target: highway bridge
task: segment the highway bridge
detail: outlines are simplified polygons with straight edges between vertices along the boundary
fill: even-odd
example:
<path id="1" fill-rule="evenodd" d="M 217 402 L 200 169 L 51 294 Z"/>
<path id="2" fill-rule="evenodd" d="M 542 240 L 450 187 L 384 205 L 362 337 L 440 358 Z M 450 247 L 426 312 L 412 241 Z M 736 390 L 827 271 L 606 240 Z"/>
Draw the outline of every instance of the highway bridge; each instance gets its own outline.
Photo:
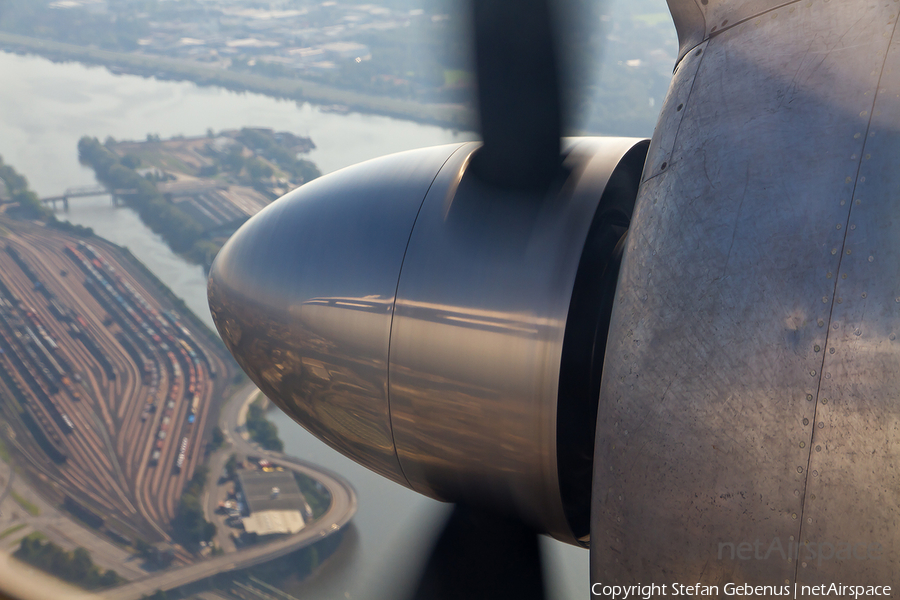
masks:
<path id="1" fill-rule="evenodd" d="M 53 205 L 53 210 L 57 210 L 57 203 L 62 203 L 63 209 L 68 212 L 68 204 L 70 199 L 79 198 L 93 197 L 105 195 L 111 195 L 113 204 L 118 206 L 118 199 L 124 196 L 135 194 L 138 190 L 130 189 L 122 189 L 110 190 L 104 186 L 98 185 L 93 186 L 82 186 L 69 188 L 61 195 L 46 197 L 41 199 L 41 203 Z"/>

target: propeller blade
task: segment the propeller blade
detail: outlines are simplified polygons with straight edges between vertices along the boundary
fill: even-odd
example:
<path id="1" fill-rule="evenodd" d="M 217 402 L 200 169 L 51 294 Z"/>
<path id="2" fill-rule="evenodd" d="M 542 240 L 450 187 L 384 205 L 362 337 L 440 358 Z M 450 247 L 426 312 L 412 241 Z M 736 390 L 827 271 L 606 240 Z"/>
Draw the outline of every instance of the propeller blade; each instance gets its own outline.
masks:
<path id="1" fill-rule="evenodd" d="M 561 140 L 563 121 L 562 80 L 553 14 L 548 0 L 523 0 L 513 3 L 502 0 L 472 0 L 477 93 L 483 146 L 474 157 L 469 171 L 480 181 L 497 189 L 496 193 L 511 192 L 519 199 L 541 197 L 562 174 Z M 540 600 L 545 596 L 538 535 L 517 516 L 497 514 L 473 505 L 457 504 L 427 564 L 413 600 L 499 599 Z"/>
<path id="2" fill-rule="evenodd" d="M 502 600 L 507 598 L 518 600 L 541 600 L 545 597 L 538 536 L 520 520 L 499 515 L 465 504 L 457 503 L 433 551 L 413 600 Z"/>
<path id="3" fill-rule="evenodd" d="M 503 189 L 544 191 L 559 173 L 562 120 L 559 70 L 552 15 L 548 0 L 520 0 L 514 3 L 503 0 L 472 0 L 476 73 L 481 131 L 484 145 L 473 161 L 473 170 L 483 182 Z"/>

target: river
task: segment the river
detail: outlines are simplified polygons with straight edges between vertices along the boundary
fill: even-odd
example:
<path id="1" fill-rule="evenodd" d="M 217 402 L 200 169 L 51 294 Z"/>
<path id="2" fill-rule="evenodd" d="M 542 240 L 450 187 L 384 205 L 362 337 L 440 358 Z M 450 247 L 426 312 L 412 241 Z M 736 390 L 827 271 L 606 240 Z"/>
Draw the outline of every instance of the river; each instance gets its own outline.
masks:
<path id="1" fill-rule="evenodd" d="M 149 132 L 165 137 L 203 135 L 209 127 L 216 131 L 246 126 L 269 127 L 311 137 L 318 147 L 309 155 L 324 174 L 363 160 L 407 149 L 471 139 L 471 135 L 401 120 L 352 113 L 345 115 L 320 112 L 315 106 L 191 84 L 112 74 L 106 69 L 0 52 L 0 156 L 28 179 L 32 188 L 41 196 L 56 195 L 71 187 L 96 184 L 91 170 L 78 163 L 76 145 L 82 135 L 123 140 L 144 139 Z M 359 510 L 352 530 L 330 564 L 303 586 L 304 598 L 390 600 L 406 597 L 448 508 L 375 475 L 327 447 L 279 412 L 271 414 L 289 453 L 325 466 L 348 477 L 359 493 Z M 179 258 L 128 209 L 113 207 L 108 197 L 72 200 L 67 217 L 74 222 L 91 227 L 100 235 L 131 250 L 206 322 L 212 325 L 206 302 L 206 279 L 202 269 Z M 564 599 L 589 598 L 588 552 L 548 540 L 543 544 L 550 597 Z"/>

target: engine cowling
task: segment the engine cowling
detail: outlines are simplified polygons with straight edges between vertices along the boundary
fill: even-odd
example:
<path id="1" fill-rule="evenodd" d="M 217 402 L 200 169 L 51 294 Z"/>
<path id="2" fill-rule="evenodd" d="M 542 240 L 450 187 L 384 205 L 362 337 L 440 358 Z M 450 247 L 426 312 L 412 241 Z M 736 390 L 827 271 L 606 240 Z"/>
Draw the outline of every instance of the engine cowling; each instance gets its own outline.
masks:
<path id="1" fill-rule="evenodd" d="M 434 499 L 474 503 L 519 516 L 538 529 L 566 542 L 586 544 L 589 535 L 591 466 L 600 370 L 622 238 L 629 222 L 648 145 L 647 141 L 621 138 L 579 138 L 566 141 L 562 176 L 547 193 L 501 192 L 481 182 L 467 169 L 480 144 L 470 143 L 417 150 L 368 161 L 310 182 L 272 204 L 244 225 L 222 249 L 210 271 L 209 300 L 218 330 L 243 369 L 267 396 L 318 438 L 374 471 Z"/>

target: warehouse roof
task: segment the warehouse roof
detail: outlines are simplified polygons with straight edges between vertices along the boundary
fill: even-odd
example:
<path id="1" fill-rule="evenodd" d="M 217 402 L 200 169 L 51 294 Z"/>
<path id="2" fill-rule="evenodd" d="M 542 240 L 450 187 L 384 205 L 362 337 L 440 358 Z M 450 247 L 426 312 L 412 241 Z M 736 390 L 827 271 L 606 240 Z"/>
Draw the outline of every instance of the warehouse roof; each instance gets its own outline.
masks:
<path id="1" fill-rule="evenodd" d="M 243 519 L 243 523 L 245 530 L 249 533 L 255 533 L 259 535 L 282 534 L 291 534 L 299 532 L 305 525 L 304 520 L 299 510 L 269 510 L 256 513 Z"/>
<path id="2" fill-rule="evenodd" d="M 276 471 L 266 472 L 258 470 L 239 471 L 237 477 L 244 496 L 244 501 L 249 509 L 251 514 L 264 511 L 281 510 L 301 510 L 304 505 L 304 499 L 291 471 Z"/>

